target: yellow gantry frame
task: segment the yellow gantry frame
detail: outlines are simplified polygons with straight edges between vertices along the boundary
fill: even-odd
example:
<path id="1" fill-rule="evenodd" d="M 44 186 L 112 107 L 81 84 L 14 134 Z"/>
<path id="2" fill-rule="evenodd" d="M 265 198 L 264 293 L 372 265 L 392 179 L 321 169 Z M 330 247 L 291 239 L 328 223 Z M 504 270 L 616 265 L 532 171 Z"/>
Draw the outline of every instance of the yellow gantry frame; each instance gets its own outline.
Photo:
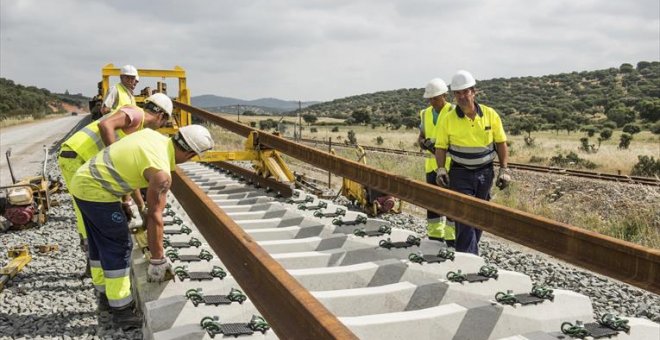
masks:
<path id="1" fill-rule="evenodd" d="M 191 161 L 204 162 L 235 161 L 252 161 L 255 169 L 256 173 L 265 178 L 272 176 L 278 181 L 291 183 L 295 182 L 295 177 L 292 171 L 288 167 L 280 155 L 276 150 L 265 147 L 258 143 L 258 132 L 252 131 L 248 136 L 244 144 L 245 148 L 241 151 L 209 151 L 204 154 L 202 158 L 198 157 L 194 157 Z"/>
<path id="2" fill-rule="evenodd" d="M 175 66 L 173 70 L 147 69 L 138 69 L 138 76 L 143 77 L 170 78 L 178 78 L 179 81 L 177 101 L 190 105 L 191 101 L 190 97 L 190 93 L 187 87 L 186 76 L 185 70 L 179 66 Z M 102 82 L 101 89 L 103 99 L 107 95 L 110 86 L 109 79 L 112 76 L 120 76 L 120 69 L 111 64 L 107 64 L 102 69 Z M 174 114 L 178 116 L 178 122 L 180 126 L 185 126 L 191 124 L 191 118 L 190 113 L 177 108 L 174 110 Z M 159 129 L 160 132 L 168 134 L 172 134 L 176 133 L 176 129 L 170 128 Z M 140 102 L 145 99 L 136 95 L 136 101 Z"/>

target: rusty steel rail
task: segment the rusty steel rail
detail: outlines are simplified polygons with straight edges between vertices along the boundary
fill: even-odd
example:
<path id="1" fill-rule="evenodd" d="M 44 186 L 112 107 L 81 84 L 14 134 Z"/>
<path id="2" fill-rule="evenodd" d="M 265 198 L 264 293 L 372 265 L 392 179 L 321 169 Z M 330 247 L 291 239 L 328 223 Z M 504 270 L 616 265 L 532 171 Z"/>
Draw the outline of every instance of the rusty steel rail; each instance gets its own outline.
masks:
<path id="1" fill-rule="evenodd" d="M 266 133 L 259 133 L 259 142 L 295 158 L 377 190 L 394 196 L 418 206 L 441 213 L 459 222 L 471 225 L 496 235 L 556 257 L 568 262 L 656 293 L 660 294 L 660 250 L 645 247 L 548 219 L 461 194 L 377 169 Z M 184 104 L 175 102 L 176 106 L 243 136 L 254 130 L 246 126 L 215 115 L 207 111 Z"/>
<path id="2" fill-rule="evenodd" d="M 172 191 L 206 240 L 250 298 L 253 303 L 271 325 L 278 337 L 285 339 L 357 339 L 357 337 L 315 298 L 276 261 L 215 204 L 181 169 L 177 169 L 172 176 Z"/>

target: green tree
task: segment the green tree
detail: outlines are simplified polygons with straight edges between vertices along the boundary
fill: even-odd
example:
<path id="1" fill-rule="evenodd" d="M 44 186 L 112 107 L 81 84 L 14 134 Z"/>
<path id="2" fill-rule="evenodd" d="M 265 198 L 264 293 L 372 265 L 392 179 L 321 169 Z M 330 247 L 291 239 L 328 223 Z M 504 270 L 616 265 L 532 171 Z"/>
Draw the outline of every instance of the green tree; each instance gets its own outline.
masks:
<path id="1" fill-rule="evenodd" d="M 570 134 L 570 132 L 577 130 L 578 126 L 578 125 L 574 120 L 570 119 L 564 119 L 559 124 L 561 129 L 567 131 L 567 134 Z"/>
<path id="2" fill-rule="evenodd" d="M 316 122 L 318 118 L 316 115 L 310 114 L 304 114 L 302 117 L 305 122 L 309 125 L 310 125 Z"/>
<path id="3" fill-rule="evenodd" d="M 600 137 L 603 141 L 608 140 L 612 137 L 613 131 L 610 129 L 606 128 L 602 130 L 599 135 L 600 135 Z"/>
<path id="4" fill-rule="evenodd" d="M 631 109 L 627 107 L 623 106 L 623 104 L 620 104 L 612 108 L 606 112 L 608 119 L 616 123 L 617 127 L 621 127 L 628 123 L 634 122 L 635 116 L 635 112 Z"/>
<path id="5" fill-rule="evenodd" d="M 371 119 L 371 115 L 367 111 L 363 109 L 358 109 L 360 110 L 356 110 L 351 113 L 351 116 L 354 120 L 356 124 L 366 124 L 370 123 Z"/>
<path id="6" fill-rule="evenodd" d="M 644 119 L 650 122 L 655 122 L 660 120 L 660 99 L 654 99 L 650 100 L 646 100 L 642 101 L 636 106 L 636 110 L 639 112 L 640 118 Z"/>

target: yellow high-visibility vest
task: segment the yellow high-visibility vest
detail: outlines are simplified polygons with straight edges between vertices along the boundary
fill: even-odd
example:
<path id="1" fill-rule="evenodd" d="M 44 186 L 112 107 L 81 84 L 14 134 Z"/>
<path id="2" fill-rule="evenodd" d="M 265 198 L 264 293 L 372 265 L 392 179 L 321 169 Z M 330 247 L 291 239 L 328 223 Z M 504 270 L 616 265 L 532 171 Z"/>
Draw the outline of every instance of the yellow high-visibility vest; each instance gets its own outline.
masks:
<path id="1" fill-rule="evenodd" d="M 435 125 L 433 121 L 433 107 L 430 106 L 420 111 L 420 119 L 422 123 L 422 130 L 424 133 L 425 138 L 428 138 L 434 141 L 436 140 L 437 129 L 437 125 L 443 115 L 446 115 L 453 108 L 451 104 L 445 102 L 445 104 L 439 113 Z M 425 150 L 425 172 L 428 173 L 437 170 L 438 166 L 434 154 L 427 150 Z M 445 166 L 448 170 L 450 160 L 448 157 Z"/>
<path id="2" fill-rule="evenodd" d="M 86 161 L 90 159 L 105 147 L 100 134 L 99 124 L 102 120 L 106 119 L 114 114 L 112 113 L 92 122 L 77 132 L 71 137 L 65 141 L 62 145 L 67 147 L 71 150 L 76 152 L 80 158 Z M 145 112 L 140 108 L 136 106 L 131 107 L 140 110 L 142 113 L 142 119 L 138 130 L 144 129 Z M 120 139 L 126 136 L 126 133 L 121 129 L 115 130 L 117 139 Z"/>
<path id="3" fill-rule="evenodd" d="M 148 187 L 148 182 L 144 176 L 144 171 L 149 168 L 164 171 L 168 174 L 176 168 L 174 146 L 171 139 L 151 129 L 145 129 L 131 134 L 107 147 L 86 163 L 77 171 L 72 180 L 70 191 L 72 195 L 79 199 L 96 202 L 113 202 L 121 200 L 121 197 L 139 188 Z"/>
<path id="4" fill-rule="evenodd" d="M 128 91 L 128 89 L 122 84 L 120 83 L 115 86 L 117 90 L 117 97 L 111 109 L 111 114 L 115 112 L 120 108 L 126 105 L 131 105 L 135 106 L 136 102 L 135 98 L 132 93 Z"/>
<path id="5" fill-rule="evenodd" d="M 439 129 L 436 135 L 436 148 L 446 149 L 454 162 L 468 168 L 475 169 L 493 162 L 496 156 L 495 143 L 499 143 L 506 142 L 506 136 L 499 116 L 495 110 L 485 105 L 477 104 L 476 109 L 477 113 L 474 120 L 469 119 L 458 106 L 446 115 L 440 118 L 438 125 Z"/>

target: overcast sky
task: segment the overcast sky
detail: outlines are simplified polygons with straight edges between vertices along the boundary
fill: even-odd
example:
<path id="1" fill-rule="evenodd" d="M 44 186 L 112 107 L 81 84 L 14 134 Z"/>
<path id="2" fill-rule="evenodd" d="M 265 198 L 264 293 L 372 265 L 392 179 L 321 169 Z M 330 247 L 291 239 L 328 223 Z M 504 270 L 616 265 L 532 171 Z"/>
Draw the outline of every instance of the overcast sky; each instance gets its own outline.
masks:
<path id="1" fill-rule="evenodd" d="M 101 67 L 109 62 L 119 66 L 130 63 L 140 68 L 170 68 L 179 64 L 186 70 L 192 95 L 210 94 L 247 99 L 270 97 L 292 100 L 330 100 L 352 95 L 403 88 L 422 88 L 431 78 L 440 77 L 448 82 L 457 69 L 468 69 L 478 79 L 550 74 L 617 67 L 623 63 L 660 60 L 660 0 L 494 0 L 490 1 L 398 0 L 341 0 L 183 1 L 1 0 L 0 75 L 20 83 L 62 92 L 66 89 L 73 93 L 94 94 Z M 137 87 L 141 88 L 156 82 L 145 78 Z"/>

